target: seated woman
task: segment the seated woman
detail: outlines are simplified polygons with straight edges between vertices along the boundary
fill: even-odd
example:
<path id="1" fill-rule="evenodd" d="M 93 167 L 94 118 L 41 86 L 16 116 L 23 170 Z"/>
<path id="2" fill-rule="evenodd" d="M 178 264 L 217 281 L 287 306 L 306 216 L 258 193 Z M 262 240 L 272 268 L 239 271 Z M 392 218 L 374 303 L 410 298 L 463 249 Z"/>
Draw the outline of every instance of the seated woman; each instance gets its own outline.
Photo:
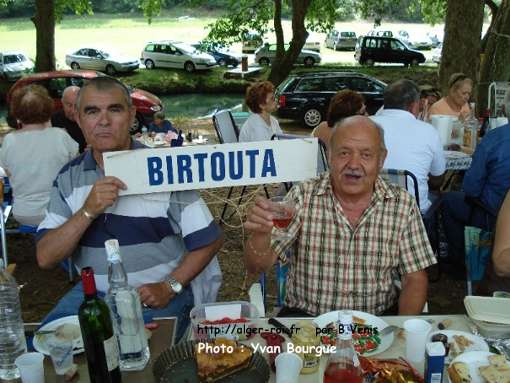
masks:
<path id="1" fill-rule="evenodd" d="M 153 122 L 148 126 L 148 130 L 149 132 L 158 133 L 165 133 L 172 132 L 177 134 L 178 132 L 173 126 L 170 121 L 165 119 L 165 117 L 166 117 L 164 113 L 160 111 L 155 113 Z"/>
<path id="2" fill-rule="evenodd" d="M 356 115 L 367 115 L 363 96 L 355 91 L 345 89 L 336 93 L 330 101 L 327 114 L 327 120 L 322 122 L 312 131 L 311 135 L 318 138 L 329 148 L 329 143 L 333 128 L 336 123 L 344 118 Z"/>
<path id="3" fill-rule="evenodd" d="M 252 85 L 247 89 L 245 101 L 247 105 L 253 113 L 248 118 L 242 126 L 239 137 L 239 142 L 263 141 L 270 140 L 274 134 L 281 134 L 282 132 L 277 119 L 270 114 L 278 109 L 274 93 L 274 87 L 272 83 L 267 80 L 262 82 L 258 82 Z"/>
<path id="4" fill-rule="evenodd" d="M 13 115 L 21 126 L 20 130 L 7 134 L 4 139 L 0 152 L 0 164 L 5 170 L 10 180 L 13 191 L 13 216 L 21 224 L 35 226 L 39 224 L 44 217 L 46 207 L 48 203 L 53 182 L 59 171 L 65 164 L 78 155 L 78 145 L 64 129 L 51 127 L 50 121 L 53 110 L 53 102 L 46 89 L 38 85 L 30 85 L 15 91 L 11 100 L 10 109 Z"/>
<path id="5" fill-rule="evenodd" d="M 456 117 L 463 119 L 469 115 L 471 111 L 468 103 L 472 93 L 473 82 L 469 77 L 462 73 L 453 73 L 448 82 L 448 94 L 432 105 L 429 109 L 429 120 L 432 115 L 447 115 Z"/>

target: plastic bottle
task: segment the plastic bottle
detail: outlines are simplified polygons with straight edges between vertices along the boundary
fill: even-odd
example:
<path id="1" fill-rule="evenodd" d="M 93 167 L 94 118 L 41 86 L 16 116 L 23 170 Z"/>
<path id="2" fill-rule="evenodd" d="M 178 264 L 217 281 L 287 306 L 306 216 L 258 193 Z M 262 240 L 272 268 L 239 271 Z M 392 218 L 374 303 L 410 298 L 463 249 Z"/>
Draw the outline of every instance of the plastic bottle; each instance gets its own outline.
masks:
<path id="1" fill-rule="evenodd" d="M 479 122 L 476 118 L 474 114 L 475 112 L 475 108 L 474 103 L 470 103 L 470 113 L 464 122 L 464 135 L 465 133 L 464 145 L 470 147 L 473 151 L 477 144 Z"/>
<path id="2" fill-rule="evenodd" d="M 9 380 L 19 378 L 20 374 L 14 363 L 16 358 L 27 350 L 26 341 L 24 333 L 24 326 L 21 315 L 21 308 L 18 290 L 18 286 L 15 280 L 4 268 L 3 259 L 0 258 L 0 379 Z"/>
<path id="3" fill-rule="evenodd" d="M 324 374 L 324 383 L 363 383 L 363 376 L 358 357 L 354 349 L 352 339 L 352 313 L 345 311 L 339 312 L 338 327 L 338 333 L 335 352 L 329 356 L 326 368 Z"/>
<path id="4" fill-rule="evenodd" d="M 108 264 L 108 273 L 109 289 L 105 297 L 105 300 L 109 307 L 119 346 L 120 368 L 124 371 L 140 370 L 144 369 L 150 358 L 150 353 L 145 333 L 141 302 L 138 292 L 132 287 L 128 285 L 126 273 L 122 263 L 118 241 L 115 239 L 105 241 Z"/>

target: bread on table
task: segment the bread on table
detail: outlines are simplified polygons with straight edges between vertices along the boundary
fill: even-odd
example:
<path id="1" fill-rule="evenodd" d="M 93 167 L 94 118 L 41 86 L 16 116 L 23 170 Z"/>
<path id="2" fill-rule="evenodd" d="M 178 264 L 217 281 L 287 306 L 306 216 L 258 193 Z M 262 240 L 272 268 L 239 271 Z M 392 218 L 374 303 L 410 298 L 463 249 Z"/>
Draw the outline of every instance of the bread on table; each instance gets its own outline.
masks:
<path id="1" fill-rule="evenodd" d="M 452 383 L 471 383 L 471 377 L 469 373 L 469 366 L 465 363 L 457 362 L 452 364 L 448 368 L 448 374 Z"/>

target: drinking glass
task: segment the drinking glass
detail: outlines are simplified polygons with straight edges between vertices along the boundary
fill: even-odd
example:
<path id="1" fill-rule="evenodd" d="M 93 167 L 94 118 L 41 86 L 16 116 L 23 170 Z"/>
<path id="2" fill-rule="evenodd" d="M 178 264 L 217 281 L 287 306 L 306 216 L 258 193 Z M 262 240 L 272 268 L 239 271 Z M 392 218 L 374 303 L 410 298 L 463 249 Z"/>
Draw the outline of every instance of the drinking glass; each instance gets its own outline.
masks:
<path id="1" fill-rule="evenodd" d="M 270 208 L 273 219 L 274 228 L 273 231 L 273 236 L 278 239 L 292 238 L 292 236 L 287 233 L 286 230 L 293 218 L 295 211 L 295 204 L 293 200 L 284 196 L 276 196 L 271 198 L 270 199 Z"/>

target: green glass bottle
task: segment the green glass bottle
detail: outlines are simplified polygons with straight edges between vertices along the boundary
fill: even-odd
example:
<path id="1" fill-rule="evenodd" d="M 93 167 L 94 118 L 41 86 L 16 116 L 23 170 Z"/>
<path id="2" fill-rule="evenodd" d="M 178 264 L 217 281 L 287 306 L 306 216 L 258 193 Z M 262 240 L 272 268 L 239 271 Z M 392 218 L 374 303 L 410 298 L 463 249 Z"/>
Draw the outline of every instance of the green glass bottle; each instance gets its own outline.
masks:
<path id="1" fill-rule="evenodd" d="M 78 315 L 88 364 L 89 375 L 91 383 L 121 383 L 121 375 L 119 365 L 119 353 L 117 341 L 114 333 L 109 310 L 105 302 L 97 296 L 97 292 L 92 268 L 84 267 L 81 272 L 83 287 L 85 298 L 79 309 Z"/>

